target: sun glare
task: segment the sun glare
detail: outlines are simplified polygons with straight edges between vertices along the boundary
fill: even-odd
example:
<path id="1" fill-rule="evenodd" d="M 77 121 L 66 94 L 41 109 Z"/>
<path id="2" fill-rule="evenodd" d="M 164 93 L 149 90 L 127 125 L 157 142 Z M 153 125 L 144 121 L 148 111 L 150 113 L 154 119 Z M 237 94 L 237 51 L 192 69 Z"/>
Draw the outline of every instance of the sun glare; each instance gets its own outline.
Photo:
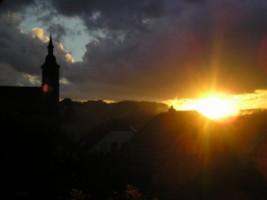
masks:
<path id="1" fill-rule="evenodd" d="M 196 110 L 207 117 L 211 119 L 219 119 L 226 118 L 231 116 L 235 116 L 238 114 L 238 110 L 229 99 L 222 99 L 218 97 L 212 97 L 212 96 L 200 100 L 195 103 L 194 108 Z"/>
<path id="2" fill-rule="evenodd" d="M 172 104 L 176 109 L 181 110 L 195 110 L 207 117 L 214 120 L 220 120 L 227 119 L 231 117 L 237 116 L 239 112 L 237 106 L 235 106 L 234 102 L 231 98 L 220 95 L 210 95 L 203 98 L 196 100 L 191 100 L 185 101 L 179 105 L 175 104 L 177 103 Z"/>

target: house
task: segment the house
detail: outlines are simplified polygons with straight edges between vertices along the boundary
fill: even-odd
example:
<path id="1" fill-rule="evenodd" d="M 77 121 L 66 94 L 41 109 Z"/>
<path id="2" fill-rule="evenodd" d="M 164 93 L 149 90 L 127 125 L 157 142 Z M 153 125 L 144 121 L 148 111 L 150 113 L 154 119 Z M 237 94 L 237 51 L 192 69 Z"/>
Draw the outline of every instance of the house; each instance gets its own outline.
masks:
<path id="1" fill-rule="evenodd" d="M 103 154 L 110 153 L 115 151 L 119 151 L 124 145 L 127 142 L 135 135 L 136 131 L 134 128 L 118 120 L 111 120 L 106 122 L 105 122 L 96 127 L 81 141 L 80 146 L 83 151 L 90 154 L 94 154 L 103 153 Z"/>
<path id="2" fill-rule="evenodd" d="M 129 141 L 134 135 L 135 134 L 134 130 L 110 130 L 105 137 L 101 139 L 98 143 L 93 146 L 91 151 L 93 152 L 106 153 L 117 151 L 119 151 L 125 143 Z"/>

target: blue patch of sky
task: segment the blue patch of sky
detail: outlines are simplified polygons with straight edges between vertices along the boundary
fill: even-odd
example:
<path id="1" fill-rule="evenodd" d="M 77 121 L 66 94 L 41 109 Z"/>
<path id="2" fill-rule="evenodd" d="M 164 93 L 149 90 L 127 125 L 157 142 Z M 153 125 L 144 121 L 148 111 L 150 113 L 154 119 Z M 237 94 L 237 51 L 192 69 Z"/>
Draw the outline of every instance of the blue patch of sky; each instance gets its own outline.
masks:
<path id="1" fill-rule="evenodd" d="M 46 10 L 42 10 L 40 13 L 40 5 L 35 7 L 29 8 L 23 13 L 23 17 L 21 22 L 20 27 L 21 32 L 27 33 L 31 32 L 32 28 L 36 27 L 43 28 L 45 34 L 47 37 L 50 33 L 47 31 L 58 25 L 62 27 L 65 31 L 60 38 L 61 41 L 57 41 L 62 43 L 66 52 L 71 53 L 75 61 L 82 61 L 82 58 L 86 50 L 85 48 L 86 44 L 90 42 L 93 38 L 93 36 L 90 36 L 89 32 L 87 28 L 84 24 L 81 18 L 77 17 L 66 17 L 58 14 L 54 11 L 52 7 Z M 49 23 L 44 23 L 44 21 L 40 19 L 47 17 L 48 15 L 50 19 Z M 59 37 L 58 36 L 52 33 L 55 37 Z M 54 12 L 55 16 L 51 17 Z"/>

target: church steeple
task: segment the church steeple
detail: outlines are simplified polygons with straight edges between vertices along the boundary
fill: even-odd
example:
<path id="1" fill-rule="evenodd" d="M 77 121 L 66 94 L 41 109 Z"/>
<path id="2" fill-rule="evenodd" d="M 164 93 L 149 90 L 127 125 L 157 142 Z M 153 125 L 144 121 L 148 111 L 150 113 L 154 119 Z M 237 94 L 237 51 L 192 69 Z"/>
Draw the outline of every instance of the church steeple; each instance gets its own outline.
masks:
<path id="1" fill-rule="evenodd" d="M 57 65 L 55 56 L 54 56 L 53 52 L 54 46 L 52 41 L 52 37 L 50 33 L 50 36 L 47 48 L 48 49 L 48 53 L 45 60 L 45 62 L 46 63 L 42 66 L 42 69 L 44 65 L 48 65 L 49 64 L 45 64 L 48 63 L 49 63 L 50 66 L 51 64 L 53 65 Z"/>
<path id="2" fill-rule="evenodd" d="M 53 47 L 52 37 L 50 33 L 49 43 L 47 47 L 48 49 L 48 53 L 49 55 L 53 55 L 53 53 L 54 45 Z"/>
<path id="3" fill-rule="evenodd" d="M 52 41 L 52 37 L 50 33 L 50 36 L 47 48 L 48 49 L 48 53 L 45 59 L 45 63 L 41 66 L 42 70 L 42 89 L 46 107 L 51 111 L 56 110 L 59 100 L 59 70 L 60 66 L 57 64 L 56 59 L 53 53 L 54 46 Z"/>

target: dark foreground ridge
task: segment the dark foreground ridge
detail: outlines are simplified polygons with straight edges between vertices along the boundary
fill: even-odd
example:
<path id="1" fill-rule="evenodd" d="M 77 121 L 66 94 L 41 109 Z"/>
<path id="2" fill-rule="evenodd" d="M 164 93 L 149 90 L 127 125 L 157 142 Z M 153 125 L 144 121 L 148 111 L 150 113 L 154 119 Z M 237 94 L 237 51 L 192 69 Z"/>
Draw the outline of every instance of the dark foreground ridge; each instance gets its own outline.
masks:
<path id="1" fill-rule="evenodd" d="M 1 117 L 3 132 L 1 136 L 1 180 L 2 186 L 1 199 L 156 199 L 265 199 L 267 195 L 266 184 L 267 166 L 265 162 L 267 145 L 266 130 L 267 111 L 261 111 L 252 114 L 241 116 L 231 123 L 227 124 L 222 124 L 211 121 L 194 111 L 180 112 L 172 110 L 159 113 L 149 118 L 147 110 L 141 108 L 142 103 L 134 102 L 119 102 L 114 105 L 98 101 L 90 101 L 86 103 L 73 102 L 68 100 L 68 104 L 64 101 L 60 102 L 59 107 L 61 111 L 59 115 L 27 115 L 15 112 Z M 134 128 L 131 122 L 139 124 L 140 128 Z M 95 115 L 94 125 L 88 125 L 92 121 Z M 122 110 L 121 105 L 128 109 Z M 137 108 L 141 109 L 134 115 Z M 130 105 L 135 105 L 133 110 Z M 153 103 L 147 105 L 158 105 Z"/>

